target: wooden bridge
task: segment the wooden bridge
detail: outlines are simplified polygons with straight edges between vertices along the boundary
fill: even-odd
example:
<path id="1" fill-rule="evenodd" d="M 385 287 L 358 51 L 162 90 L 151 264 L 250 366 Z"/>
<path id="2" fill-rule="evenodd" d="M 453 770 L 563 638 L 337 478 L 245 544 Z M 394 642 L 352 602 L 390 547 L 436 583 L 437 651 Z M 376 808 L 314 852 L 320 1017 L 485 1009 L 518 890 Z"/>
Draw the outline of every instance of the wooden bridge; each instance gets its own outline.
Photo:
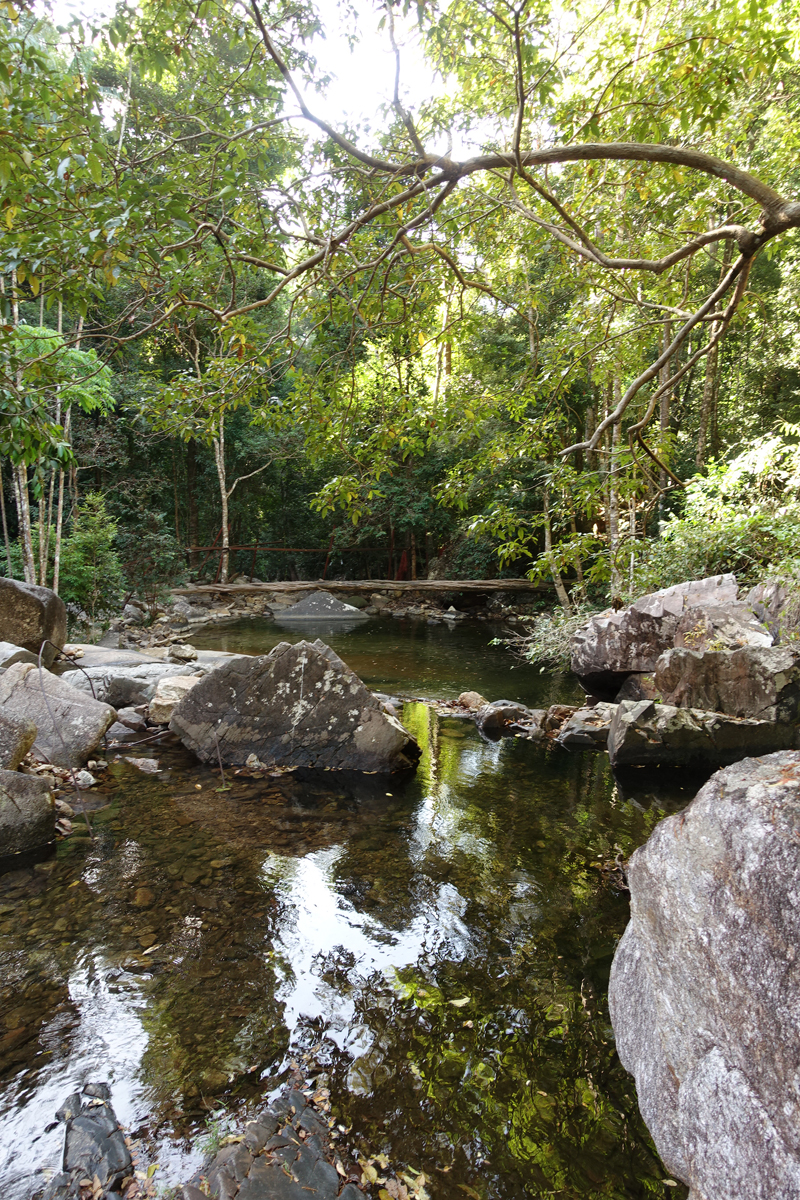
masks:
<path id="1" fill-rule="evenodd" d="M 359 594 L 381 592 L 397 595 L 406 592 L 427 595 L 458 593 L 473 593 L 484 594 L 503 592 L 520 592 L 546 595 L 552 591 L 552 585 L 518 578 L 503 578 L 490 580 L 424 579 L 398 581 L 383 579 L 339 581 L 326 579 L 256 583 L 212 583 L 172 589 L 173 594 L 191 596 L 199 593 L 228 595 L 306 592 L 323 589 L 332 593 Z"/>

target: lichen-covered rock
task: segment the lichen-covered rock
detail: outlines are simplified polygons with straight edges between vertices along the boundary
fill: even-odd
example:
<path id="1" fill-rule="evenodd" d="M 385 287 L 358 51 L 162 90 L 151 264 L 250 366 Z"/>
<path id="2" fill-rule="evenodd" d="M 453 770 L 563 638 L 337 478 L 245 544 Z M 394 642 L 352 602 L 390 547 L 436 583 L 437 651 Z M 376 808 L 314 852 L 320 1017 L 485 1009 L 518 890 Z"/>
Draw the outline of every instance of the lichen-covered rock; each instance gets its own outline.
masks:
<path id="1" fill-rule="evenodd" d="M 640 1109 L 667 1170 L 690 1186 L 692 1200 L 793 1200 L 800 1196 L 800 900 L 800 754 L 788 751 L 742 761 L 714 775 L 684 811 L 659 823 L 648 842 L 631 857 L 627 872 L 631 896 L 631 920 L 618 947 L 611 972 L 610 1009 L 620 1060 L 635 1077 Z"/>
<path id="2" fill-rule="evenodd" d="M 40 778 L 9 770 L 0 770 L 0 858 L 33 852 L 55 841 L 55 812 L 53 796 L 49 783 Z"/>
<path id="3" fill-rule="evenodd" d="M 37 728 L 34 722 L 29 719 L 14 715 L 9 711 L 0 711 L 0 768 L 10 771 L 15 771 L 33 745 L 36 738 Z"/>
<path id="4" fill-rule="evenodd" d="M 665 704 L 708 710 L 761 720 L 788 723 L 796 722 L 800 713 L 800 653 L 783 646 L 769 647 L 748 646 L 737 650 L 696 652 L 688 649 L 671 649 L 661 656 L 656 664 L 655 686 Z"/>
<path id="5" fill-rule="evenodd" d="M 42 652 L 43 665 L 49 667 L 58 651 L 66 640 L 67 620 L 66 605 L 52 589 L 0 577 L 0 640 L 19 646 L 38 656 L 43 641 L 48 640 Z"/>
<path id="6" fill-rule="evenodd" d="M 224 763 L 243 766 L 252 753 L 261 763 L 322 769 L 391 772 L 413 767 L 419 756 L 418 744 L 331 649 L 318 640 L 314 642 L 281 643 L 265 656 L 235 659 L 211 672 L 182 699 L 171 716 L 170 727 L 203 761 L 216 760 L 217 744 Z"/>
<path id="7" fill-rule="evenodd" d="M 773 637 L 768 628 L 757 619 L 753 612 L 744 602 L 731 602 L 724 604 L 699 604 L 686 609 L 678 624 L 673 645 L 697 651 L 714 650 L 734 650 L 744 646 L 767 647 L 773 645 Z"/>
<path id="8" fill-rule="evenodd" d="M 630 673 L 653 671 L 659 655 L 673 646 L 678 626 L 687 610 L 701 605 L 721 606 L 737 601 L 738 586 L 734 575 L 728 574 L 685 583 L 647 595 L 617 612 L 609 611 L 593 617 L 573 635 L 571 643 L 571 669 L 577 675 L 588 692 L 602 698 L 612 699 Z"/>
<path id="9" fill-rule="evenodd" d="M 607 745 L 612 766 L 653 764 L 722 766 L 749 755 L 765 754 L 795 746 L 794 726 L 663 704 L 644 700 L 620 702 L 609 729 Z"/>
<path id="10" fill-rule="evenodd" d="M 32 752 L 45 761 L 61 767 L 82 766 L 99 744 L 105 732 L 116 719 L 116 712 L 110 705 L 101 703 L 67 683 L 65 679 L 43 670 L 41 674 L 37 668 L 29 664 L 17 663 L 0 676 L 0 703 L 5 715 L 32 722 L 38 728 Z"/>

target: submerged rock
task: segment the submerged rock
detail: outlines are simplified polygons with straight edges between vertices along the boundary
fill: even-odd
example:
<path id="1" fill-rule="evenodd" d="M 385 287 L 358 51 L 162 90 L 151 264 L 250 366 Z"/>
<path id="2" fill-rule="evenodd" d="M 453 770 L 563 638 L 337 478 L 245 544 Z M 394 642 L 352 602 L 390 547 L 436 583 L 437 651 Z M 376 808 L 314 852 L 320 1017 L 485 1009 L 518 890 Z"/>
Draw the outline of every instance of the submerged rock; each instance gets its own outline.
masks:
<path id="1" fill-rule="evenodd" d="M 738 586 L 734 575 L 728 574 L 685 583 L 647 595 L 617 612 L 610 611 L 593 617 L 573 635 L 571 643 L 571 669 L 577 675 L 588 692 L 602 698 L 612 699 L 629 674 L 653 671 L 660 655 L 673 646 L 679 625 L 687 609 L 710 605 L 717 608 L 737 601 Z"/>
<path id="2" fill-rule="evenodd" d="M 35 776 L 27 775 L 11 770 L 0 770 L 0 858 L 13 855 L 33 852 L 55 841 L 55 812 L 53 794 L 49 783 Z"/>
<path id="3" fill-rule="evenodd" d="M 49 667 L 66 640 L 67 620 L 66 606 L 59 596 L 49 588 L 23 583 L 7 578 L 0 578 L 0 639 L 25 649 L 38 656 L 42 643 L 46 638 L 49 642 L 42 651 L 42 663 Z"/>
<path id="4" fill-rule="evenodd" d="M 631 857 L 627 873 L 631 896 L 631 920 L 618 947 L 611 972 L 609 1001 L 619 1057 L 636 1081 L 640 1109 L 668 1171 L 691 1187 L 695 1200 L 772 1200 L 800 1196 L 800 1089 L 798 1083 L 800 1032 L 800 901 L 800 754 L 789 751 L 742 761 L 714 775 L 684 811 L 659 823 L 648 842 Z"/>
<path id="5" fill-rule="evenodd" d="M 342 602 L 327 591 L 322 590 L 316 592 L 290 607 L 283 610 L 280 614 L 280 621 L 295 620 L 311 620 L 344 618 L 351 619 L 366 619 L 365 614 L 361 612 L 359 608 Z"/>
<path id="6" fill-rule="evenodd" d="M 179 703 L 171 716 L 170 727 L 203 761 L 216 761 L 218 743 L 223 763 L 242 766 L 253 753 L 261 763 L 323 769 L 390 772 L 412 768 L 419 756 L 418 744 L 333 651 L 320 641 L 278 644 L 267 656 L 234 659 L 204 677 Z"/>
<path id="7" fill-rule="evenodd" d="M 84 1087 L 83 1096 L 77 1092 L 68 1097 L 56 1115 L 66 1126 L 62 1171 L 51 1179 L 42 1200 L 82 1200 L 87 1193 L 84 1181 L 88 1180 L 95 1185 L 88 1188 L 93 1200 L 100 1200 L 110 1194 L 118 1194 L 125 1179 L 135 1175 L 130 1153 L 110 1100 L 110 1091 L 107 1084 L 89 1084 Z"/>
<path id="8" fill-rule="evenodd" d="M 729 651 L 707 651 L 700 653 L 685 649 L 672 649 L 660 657 L 656 665 L 655 685 L 665 704 L 708 710 L 767 721 L 789 723 L 798 720 L 800 704 L 800 653 L 785 647 L 750 647 Z"/>
<path id="9" fill-rule="evenodd" d="M 794 746 L 796 733 L 792 726 L 681 707 L 644 701 L 623 701 L 618 705 L 608 735 L 608 749 L 611 766 L 654 764 L 723 766 L 749 755 L 765 754 Z"/>
<path id="10" fill-rule="evenodd" d="M 62 678 L 44 670 L 40 674 L 37 668 L 29 664 L 17 663 L 0 676 L 0 702 L 7 716 L 32 722 L 38 728 L 33 747 L 34 755 L 59 767 L 81 766 L 98 746 L 105 732 L 116 719 L 116 712 L 110 705 L 98 702 L 89 695 L 73 687 Z"/>

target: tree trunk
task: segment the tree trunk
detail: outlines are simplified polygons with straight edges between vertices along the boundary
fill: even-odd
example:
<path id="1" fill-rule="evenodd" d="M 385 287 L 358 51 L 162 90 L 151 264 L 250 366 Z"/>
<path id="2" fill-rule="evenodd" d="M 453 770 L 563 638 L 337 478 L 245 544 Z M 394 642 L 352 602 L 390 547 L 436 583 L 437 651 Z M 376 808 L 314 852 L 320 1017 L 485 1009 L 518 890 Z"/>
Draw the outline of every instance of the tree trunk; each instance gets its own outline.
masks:
<path id="1" fill-rule="evenodd" d="M 412 530 L 410 537 L 410 552 L 411 580 L 417 580 L 417 565 L 416 542 L 415 532 Z"/>
<path id="2" fill-rule="evenodd" d="M 8 578 L 13 578 L 13 573 L 10 548 L 10 542 L 7 523 L 2 472 L 2 468 L 0 465 L 0 514 L 2 517 L 2 525 L 7 565 Z"/>
<path id="3" fill-rule="evenodd" d="M 608 479 L 608 535 L 611 570 L 611 589 L 615 596 L 620 592 L 622 580 L 617 560 L 619 544 L 619 522 L 618 463 L 621 427 L 621 423 L 617 422 L 611 428 L 611 449 Z M 613 383 L 613 402 L 615 409 L 621 401 L 621 381 L 617 375 Z"/>
<path id="4" fill-rule="evenodd" d="M 222 538 L 222 549 L 219 582 L 223 584 L 227 583 L 229 567 L 229 544 L 230 546 L 228 523 L 228 493 L 226 483 L 224 430 L 224 416 L 219 417 L 219 436 L 213 439 L 213 446 L 220 491 L 222 518 L 221 532 Z"/>
<path id="5" fill-rule="evenodd" d="M 197 442 L 192 438 L 187 444 L 186 455 L 187 495 L 188 529 L 188 540 L 190 547 L 196 547 L 199 542 L 199 528 L 197 494 Z M 191 550 L 189 558 L 190 566 L 195 569 L 199 564 L 199 553 Z"/>
<path id="6" fill-rule="evenodd" d="M 571 605 L 569 597 L 560 574 L 555 565 L 552 550 L 552 531 L 549 512 L 549 489 L 545 488 L 543 492 L 543 514 L 544 522 L 545 554 L 550 570 L 559 602 L 567 612 L 571 612 Z"/>
<path id="7" fill-rule="evenodd" d="M 36 567 L 33 549 L 27 474 L 27 468 L 24 464 L 20 464 L 14 468 L 20 542 L 22 547 L 25 582 L 31 584 L 36 584 Z"/>
<path id="8" fill-rule="evenodd" d="M 696 451 L 696 465 L 699 471 L 704 468 L 709 439 L 714 430 L 714 411 L 718 385 L 719 355 L 722 339 L 719 339 L 706 356 L 705 373 Z M 724 276 L 730 264 L 732 252 L 731 244 L 725 242 L 720 270 L 720 282 Z M 719 322 L 713 322 L 711 329 L 711 336 L 717 335 L 720 327 Z"/>
<path id="9" fill-rule="evenodd" d="M 672 394 L 670 388 L 661 394 L 659 406 L 659 425 L 662 441 L 669 430 L 671 411 Z M 661 469 L 659 473 L 659 487 L 661 494 L 658 501 L 659 519 L 664 520 L 664 493 L 668 484 L 668 476 L 665 470 Z M 659 387 L 664 386 L 673 371 L 673 360 L 669 359 L 664 365 L 659 374 Z M 672 342 L 672 323 L 671 319 L 665 319 L 663 327 L 663 350 Z"/>

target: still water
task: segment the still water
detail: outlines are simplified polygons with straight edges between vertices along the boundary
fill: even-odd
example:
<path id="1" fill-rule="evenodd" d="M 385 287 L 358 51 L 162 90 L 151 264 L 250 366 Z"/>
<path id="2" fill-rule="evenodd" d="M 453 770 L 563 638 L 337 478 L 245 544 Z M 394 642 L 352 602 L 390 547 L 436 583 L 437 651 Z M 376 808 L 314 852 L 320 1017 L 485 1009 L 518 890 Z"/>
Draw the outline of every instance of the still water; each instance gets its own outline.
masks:
<path id="1" fill-rule="evenodd" d="M 95 842 L 78 830 L 48 863 L 0 877 L 0 1194 L 6 1200 L 30 1200 L 60 1160 L 61 1130 L 51 1126 L 60 1101 L 87 1080 L 108 1079 L 119 1116 L 167 1185 L 187 1177 L 201 1160 L 209 1123 L 235 1124 L 276 1086 L 292 1063 L 330 1087 L 333 1113 L 365 1155 L 387 1154 L 394 1170 L 424 1171 L 433 1200 L 685 1196 L 685 1189 L 669 1185 L 638 1114 L 632 1082 L 616 1061 L 605 996 L 613 949 L 627 921 L 627 901 L 603 865 L 640 845 L 660 818 L 692 795 L 639 775 L 615 782 L 602 755 L 574 754 L 521 741 L 484 742 L 472 724 L 438 716 L 421 702 L 408 702 L 402 718 L 424 749 L 419 770 L 406 784 L 380 777 L 313 780 L 234 777 L 228 792 L 176 742 L 130 750 L 111 762 L 109 782 L 93 792 Z M 371 686 L 386 692 L 449 698 L 469 686 L 489 696 L 542 704 L 573 697 L 571 682 L 514 666 L 485 625 L 438 626 L 378 620 L 325 638 Z M 251 652 L 316 632 L 288 633 L 262 620 L 204 635 L 204 644 Z M 149 758 L 158 769 L 149 774 L 126 759 Z"/>

